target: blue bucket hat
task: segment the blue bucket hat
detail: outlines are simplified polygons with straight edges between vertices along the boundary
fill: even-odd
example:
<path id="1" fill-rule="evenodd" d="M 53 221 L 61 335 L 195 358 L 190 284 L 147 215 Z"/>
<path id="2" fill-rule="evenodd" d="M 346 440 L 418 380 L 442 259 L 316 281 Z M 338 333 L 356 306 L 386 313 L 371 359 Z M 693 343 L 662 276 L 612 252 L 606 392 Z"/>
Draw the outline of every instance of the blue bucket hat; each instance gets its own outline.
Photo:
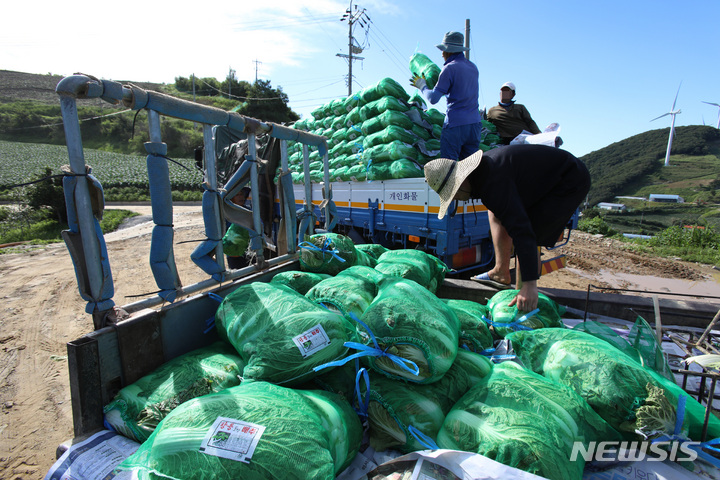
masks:
<path id="1" fill-rule="evenodd" d="M 464 46 L 464 35 L 459 32 L 447 32 L 444 37 L 442 44 L 436 45 L 436 47 L 442 51 L 450 53 L 462 52 L 470 49 Z"/>

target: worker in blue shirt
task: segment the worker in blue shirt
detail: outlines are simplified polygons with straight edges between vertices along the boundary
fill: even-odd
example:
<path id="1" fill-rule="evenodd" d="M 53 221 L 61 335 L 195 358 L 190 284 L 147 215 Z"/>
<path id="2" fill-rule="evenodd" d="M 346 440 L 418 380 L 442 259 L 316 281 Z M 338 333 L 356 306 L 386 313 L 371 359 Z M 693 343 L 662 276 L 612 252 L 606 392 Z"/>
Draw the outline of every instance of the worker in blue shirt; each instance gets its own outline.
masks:
<path id="1" fill-rule="evenodd" d="M 478 93 L 479 89 L 479 75 L 477 67 L 465 57 L 463 52 L 469 50 L 464 45 L 464 35 L 459 32 L 447 32 L 444 37 L 443 42 L 436 47 L 442 51 L 442 56 L 445 61 L 434 89 L 428 88 L 425 79 L 415 74 L 411 80 L 412 85 L 419 89 L 425 98 L 432 104 L 436 104 L 443 96 L 447 95 L 447 110 L 441 136 L 441 157 L 456 160 L 465 158 L 478 151 L 481 140 L 481 115 L 479 111 Z"/>

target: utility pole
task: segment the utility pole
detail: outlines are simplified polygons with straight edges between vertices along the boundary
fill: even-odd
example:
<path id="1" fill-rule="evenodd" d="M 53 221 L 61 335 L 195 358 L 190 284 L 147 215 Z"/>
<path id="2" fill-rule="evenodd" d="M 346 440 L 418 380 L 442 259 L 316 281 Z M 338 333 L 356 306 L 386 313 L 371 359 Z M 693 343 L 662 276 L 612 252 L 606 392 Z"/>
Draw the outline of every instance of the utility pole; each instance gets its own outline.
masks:
<path id="1" fill-rule="evenodd" d="M 359 11 L 356 5 L 353 13 L 353 0 L 350 0 L 350 7 L 339 21 L 348 21 L 348 55 L 336 54 L 336 56 L 348 59 L 349 70 L 348 77 L 348 96 L 352 96 L 352 82 L 353 78 L 352 73 L 352 65 L 354 60 L 364 60 L 364 57 L 357 56 L 357 54 L 362 53 L 363 49 L 359 45 L 355 45 L 355 41 L 353 37 L 353 28 L 354 24 L 359 23 L 364 28 L 369 22 L 369 18 L 365 12 L 365 8 Z"/>
<path id="2" fill-rule="evenodd" d="M 232 67 L 229 67 L 228 82 L 228 98 L 232 98 L 231 90 L 232 86 L 232 81 L 235 77 L 235 70 L 232 69 Z"/>
<path id="3" fill-rule="evenodd" d="M 252 62 L 255 63 L 256 76 L 255 77 L 255 84 L 259 83 L 258 82 L 258 64 L 259 64 L 263 63 L 261 62 L 256 59 Z"/>
<path id="4" fill-rule="evenodd" d="M 196 93 L 195 80 L 195 76 L 193 72 L 192 77 L 192 82 L 193 98 L 193 102 L 197 101 L 196 100 Z"/>
<path id="5" fill-rule="evenodd" d="M 470 44 L 470 19 L 466 19 L 465 24 L 465 39 L 464 41 L 465 45 L 464 45 L 467 49 L 465 52 L 465 56 L 468 61 L 470 58 L 469 48 Z"/>

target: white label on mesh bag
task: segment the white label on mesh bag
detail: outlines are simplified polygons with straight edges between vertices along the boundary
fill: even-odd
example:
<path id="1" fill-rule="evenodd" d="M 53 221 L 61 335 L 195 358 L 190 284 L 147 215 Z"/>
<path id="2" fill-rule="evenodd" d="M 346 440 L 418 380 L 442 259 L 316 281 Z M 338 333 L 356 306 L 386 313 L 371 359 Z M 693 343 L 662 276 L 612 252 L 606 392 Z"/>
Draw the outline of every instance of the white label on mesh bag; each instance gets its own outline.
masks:
<path id="1" fill-rule="evenodd" d="M 232 460 L 248 463 L 251 458 L 258 443 L 264 431 L 265 427 L 260 425 L 224 417 L 218 417 L 206 435 L 201 444 L 200 451 L 207 454 Z"/>
<path id="2" fill-rule="evenodd" d="M 303 358 L 308 357 L 321 350 L 330 344 L 330 340 L 323 327 L 319 324 L 292 339 L 299 349 Z"/>

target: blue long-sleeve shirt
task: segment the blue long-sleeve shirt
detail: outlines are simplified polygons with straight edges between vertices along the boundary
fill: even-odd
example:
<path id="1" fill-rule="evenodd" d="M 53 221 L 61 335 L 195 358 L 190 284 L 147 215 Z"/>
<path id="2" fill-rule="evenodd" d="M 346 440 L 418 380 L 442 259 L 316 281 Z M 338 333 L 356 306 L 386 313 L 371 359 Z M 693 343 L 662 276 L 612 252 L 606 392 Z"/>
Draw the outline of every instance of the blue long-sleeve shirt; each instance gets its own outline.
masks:
<path id="1" fill-rule="evenodd" d="M 447 109 L 444 127 L 453 127 L 481 122 L 478 97 L 479 93 L 478 69 L 474 64 L 465 58 L 464 54 L 460 52 L 451 56 L 446 60 L 434 89 L 424 88 L 421 92 L 431 104 L 436 104 L 442 96 L 447 95 Z"/>

